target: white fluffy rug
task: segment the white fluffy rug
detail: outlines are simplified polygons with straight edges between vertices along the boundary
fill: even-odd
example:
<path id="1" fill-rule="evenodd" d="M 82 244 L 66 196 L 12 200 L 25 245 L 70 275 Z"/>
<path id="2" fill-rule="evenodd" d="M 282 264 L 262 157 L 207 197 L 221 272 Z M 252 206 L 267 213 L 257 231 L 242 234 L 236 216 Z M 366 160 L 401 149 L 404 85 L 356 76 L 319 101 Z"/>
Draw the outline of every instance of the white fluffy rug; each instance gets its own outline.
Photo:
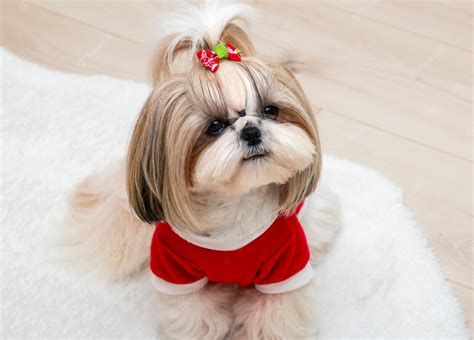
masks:
<path id="1" fill-rule="evenodd" d="M 52 230 L 59 228 L 66 204 L 65 200 L 74 185 L 99 165 L 123 155 L 134 119 L 147 95 L 148 89 L 144 85 L 102 76 L 81 76 L 54 72 L 23 61 L 3 49 L 1 134 L 2 148 L 2 211 L 1 220 L 3 243 L 2 279 L 3 337 L 118 337 L 141 338 L 156 336 L 155 307 L 150 297 L 154 294 L 145 275 L 120 284 L 107 284 L 90 277 L 81 277 L 66 265 L 53 262 L 50 257 L 52 248 L 49 236 Z M 333 250 L 322 262 L 316 272 L 319 290 L 320 337 L 447 337 L 468 338 L 463 313 L 412 215 L 404 205 L 401 190 L 375 171 L 354 163 L 327 156 L 324 165 L 324 180 L 341 195 L 345 224 Z"/>

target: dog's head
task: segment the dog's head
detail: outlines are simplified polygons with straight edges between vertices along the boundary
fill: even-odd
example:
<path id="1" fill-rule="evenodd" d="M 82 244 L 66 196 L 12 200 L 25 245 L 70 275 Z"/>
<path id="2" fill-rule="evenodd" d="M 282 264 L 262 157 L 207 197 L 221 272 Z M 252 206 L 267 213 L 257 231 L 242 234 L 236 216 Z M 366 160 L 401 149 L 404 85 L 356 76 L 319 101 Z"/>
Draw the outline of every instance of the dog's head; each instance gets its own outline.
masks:
<path id="1" fill-rule="evenodd" d="M 162 41 L 153 64 L 154 87 L 138 118 L 129 147 L 127 165 L 127 187 L 131 206 L 140 218 L 149 223 L 166 220 L 174 226 L 200 228 L 200 219 L 192 210 L 191 193 L 208 190 L 238 195 L 268 184 L 280 184 L 280 211 L 289 214 L 316 186 L 320 170 L 320 147 L 314 113 L 301 87 L 291 71 L 282 64 L 269 62 L 255 57 L 252 44 L 242 25 L 242 19 L 248 8 L 238 5 L 222 8 L 217 7 L 189 13 L 181 21 L 174 17 L 177 29 L 166 35 Z M 242 61 L 221 60 L 218 71 L 214 73 L 203 67 L 195 55 L 198 49 L 213 49 L 218 42 L 230 43 L 242 51 Z M 213 12 L 207 18 L 220 18 L 214 23 L 206 22 L 206 11 Z"/>

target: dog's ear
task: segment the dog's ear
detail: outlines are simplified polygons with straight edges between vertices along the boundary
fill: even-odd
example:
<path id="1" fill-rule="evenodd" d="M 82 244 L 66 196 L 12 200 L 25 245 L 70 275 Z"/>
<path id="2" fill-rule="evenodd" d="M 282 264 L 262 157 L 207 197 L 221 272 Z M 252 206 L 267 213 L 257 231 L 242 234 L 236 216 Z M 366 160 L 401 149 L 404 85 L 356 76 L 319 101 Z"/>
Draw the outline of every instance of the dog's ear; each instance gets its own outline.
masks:
<path id="1" fill-rule="evenodd" d="M 126 180 L 127 192 L 130 206 L 139 218 L 145 222 L 150 223 L 165 220 L 162 203 L 162 194 L 164 167 L 164 158 L 159 156 L 163 151 L 164 144 L 160 137 L 160 131 L 163 136 L 163 128 L 156 116 L 155 107 L 154 103 L 156 94 L 152 92 L 146 101 L 138 117 L 129 146 L 126 165 Z"/>
<path id="2" fill-rule="evenodd" d="M 274 73 L 278 81 L 285 84 L 302 105 L 303 110 L 299 114 L 294 116 L 293 123 L 296 124 L 305 131 L 312 141 L 315 149 L 313 162 L 308 167 L 301 171 L 299 171 L 282 186 L 280 194 L 280 203 L 281 211 L 286 214 L 290 214 L 295 211 L 299 203 L 315 190 L 320 176 L 322 163 L 320 143 L 316 119 L 316 114 L 298 81 L 290 69 L 284 64 L 274 65 Z"/>
<path id="3" fill-rule="evenodd" d="M 299 203 L 315 190 L 317 185 L 320 173 L 320 166 L 321 162 L 318 156 L 311 165 L 302 171 L 297 172 L 282 188 L 280 195 L 280 203 L 282 214 L 293 214 Z"/>
<path id="4" fill-rule="evenodd" d="M 148 223 L 153 223 L 165 220 L 178 228 L 184 226 L 194 226 L 198 224 L 191 208 L 191 202 L 188 188 L 192 180 L 192 170 L 189 166 L 196 140 L 200 133 L 199 118 L 191 114 L 192 110 L 186 94 L 186 78 L 176 76 L 159 84 L 149 96 L 140 113 L 132 135 L 128 151 L 126 168 L 127 190 L 129 202 L 133 210 L 140 219 Z"/>
<path id="5" fill-rule="evenodd" d="M 182 128 L 186 126 L 186 119 L 189 109 L 185 93 L 185 79 L 176 77 L 163 82 L 152 91 L 145 103 L 136 122 L 129 146 L 126 165 L 127 191 L 130 205 L 141 220 L 150 223 L 166 220 L 174 223 L 174 210 L 190 203 L 180 201 L 188 197 L 186 187 L 190 174 L 186 173 L 187 156 L 183 154 L 186 147 L 185 138 L 189 138 Z M 182 150 L 177 150 L 176 145 L 181 145 Z"/>
<path id="6" fill-rule="evenodd" d="M 161 38 L 151 64 L 151 70 L 152 80 L 154 85 L 170 76 L 171 74 L 189 70 L 192 66 L 197 64 L 196 52 L 200 49 L 207 49 L 211 50 L 220 42 L 229 43 L 240 50 L 243 56 L 251 56 L 255 53 L 253 45 L 246 31 L 246 20 L 253 15 L 253 9 L 247 5 L 239 4 L 218 3 L 218 1 L 205 1 L 200 9 L 190 4 L 176 12 L 161 18 Z"/>

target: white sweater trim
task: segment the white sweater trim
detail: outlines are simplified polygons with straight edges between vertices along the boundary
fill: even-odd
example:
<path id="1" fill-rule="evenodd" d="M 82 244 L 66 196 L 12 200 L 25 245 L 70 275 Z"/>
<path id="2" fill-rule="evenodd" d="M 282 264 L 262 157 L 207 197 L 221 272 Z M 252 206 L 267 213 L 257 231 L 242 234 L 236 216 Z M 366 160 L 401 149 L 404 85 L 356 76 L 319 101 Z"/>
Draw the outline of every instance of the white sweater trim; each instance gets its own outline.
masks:
<path id="1" fill-rule="evenodd" d="M 298 272 L 296 274 L 285 280 L 280 282 L 270 284 L 260 285 L 256 284 L 255 287 L 257 290 L 265 294 L 277 294 L 289 292 L 300 288 L 309 283 L 313 276 L 313 270 L 309 261 L 305 267 Z"/>
<path id="2" fill-rule="evenodd" d="M 194 234 L 181 232 L 175 228 L 171 226 L 172 230 L 182 238 L 187 241 L 199 247 L 213 250 L 222 251 L 231 251 L 239 249 L 245 246 L 255 240 L 269 229 L 275 221 L 278 216 L 278 213 L 274 213 L 268 221 L 248 235 L 246 235 L 240 239 L 234 240 L 228 240 L 224 241 L 217 239 L 210 238 Z"/>
<path id="3" fill-rule="evenodd" d="M 191 283 L 187 284 L 175 284 L 164 280 L 155 275 L 156 274 L 151 273 L 151 282 L 154 288 L 160 292 L 170 295 L 176 295 L 189 294 L 197 291 L 204 287 L 208 282 L 208 278 L 206 277 Z"/>

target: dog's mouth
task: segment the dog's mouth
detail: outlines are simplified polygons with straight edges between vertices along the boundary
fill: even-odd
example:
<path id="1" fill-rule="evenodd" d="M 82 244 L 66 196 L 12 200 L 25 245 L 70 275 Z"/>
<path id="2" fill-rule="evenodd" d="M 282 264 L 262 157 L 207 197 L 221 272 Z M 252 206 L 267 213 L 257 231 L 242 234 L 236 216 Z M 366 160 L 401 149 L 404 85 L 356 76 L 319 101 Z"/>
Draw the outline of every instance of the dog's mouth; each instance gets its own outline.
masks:
<path id="1" fill-rule="evenodd" d="M 269 153 L 267 152 L 260 152 L 262 153 L 258 153 L 244 156 L 242 159 L 243 162 L 250 162 L 264 159 L 268 157 L 269 155 Z"/>

